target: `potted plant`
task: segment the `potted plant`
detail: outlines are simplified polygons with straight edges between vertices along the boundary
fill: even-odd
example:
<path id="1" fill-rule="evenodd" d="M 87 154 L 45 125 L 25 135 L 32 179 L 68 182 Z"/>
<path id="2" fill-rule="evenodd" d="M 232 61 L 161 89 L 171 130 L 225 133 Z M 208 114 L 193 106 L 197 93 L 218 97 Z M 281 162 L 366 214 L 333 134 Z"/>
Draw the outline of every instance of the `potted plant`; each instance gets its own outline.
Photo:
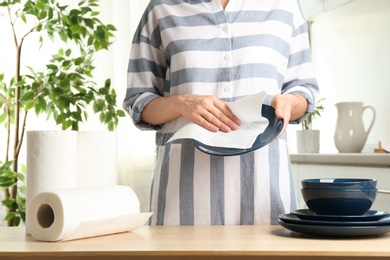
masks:
<path id="1" fill-rule="evenodd" d="M 6 138 L 5 156 L 4 160 L 0 160 L 0 186 L 4 191 L 4 198 L 1 204 L 7 208 L 6 220 L 9 226 L 18 226 L 25 218 L 25 201 L 23 184 L 25 167 L 19 164 L 19 154 L 24 140 L 27 115 L 32 111 L 38 114 L 46 114 L 48 119 L 52 117 L 63 130 L 69 129 L 78 131 L 80 123 L 88 119 L 87 107 L 91 107 L 99 116 L 101 123 L 105 124 L 111 132 L 118 125 L 118 117 L 124 116 L 124 111 L 116 108 L 116 92 L 111 87 L 110 79 L 106 80 L 103 86 L 98 86 L 94 81 L 92 73 L 94 69 L 93 61 L 96 53 L 107 49 L 111 45 L 115 29 L 114 25 L 102 23 L 99 19 L 98 0 L 81 0 L 73 7 L 55 0 L 5 0 L 0 3 L 0 19 L 8 25 L 11 37 L 3 37 L 2 41 L 12 41 L 14 48 L 10 50 L 0 50 L 4 52 L 15 52 L 15 67 L 10 74 L 0 71 L 0 123 L 4 125 L 6 134 L 1 136 Z M 22 56 L 28 46 L 26 39 L 32 35 L 36 36 L 41 47 L 49 43 L 57 50 L 46 62 L 45 68 L 26 67 Z M 22 26 L 24 31 L 17 27 Z"/>
<path id="2" fill-rule="evenodd" d="M 302 126 L 302 130 L 297 130 L 297 153 L 319 153 L 320 145 L 320 130 L 312 129 L 312 124 L 314 119 L 321 116 L 321 114 L 324 110 L 324 107 L 322 103 L 325 98 L 321 98 L 316 104 L 313 111 L 308 116 L 301 124 Z"/>

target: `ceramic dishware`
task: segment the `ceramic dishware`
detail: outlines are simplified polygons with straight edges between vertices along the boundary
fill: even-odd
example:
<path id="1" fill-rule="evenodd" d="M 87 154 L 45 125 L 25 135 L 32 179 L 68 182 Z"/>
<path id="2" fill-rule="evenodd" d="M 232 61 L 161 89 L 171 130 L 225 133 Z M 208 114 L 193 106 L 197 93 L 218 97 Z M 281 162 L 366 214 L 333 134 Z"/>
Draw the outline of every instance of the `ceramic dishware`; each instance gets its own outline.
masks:
<path id="1" fill-rule="evenodd" d="M 232 148 L 220 147 L 212 146 L 204 144 L 196 140 L 193 140 L 194 146 L 201 151 L 208 154 L 218 156 L 233 156 L 242 154 L 250 152 L 258 149 L 272 142 L 279 134 L 283 130 L 284 120 L 276 117 L 274 108 L 270 106 L 262 104 L 262 116 L 268 119 L 269 123 L 264 132 L 259 134 L 251 147 L 247 149 Z"/>
<path id="2" fill-rule="evenodd" d="M 279 218 L 278 219 L 278 223 L 285 228 L 295 232 L 310 236 L 321 237 L 337 237 L 341 238 L 346 237 L 365 237 L 374 236 L 376 237 L 390 232 L 390 225 L 373 225 L 363 226 L 347 225 L 343 226 L 329 225 L 300 224 L 294 223 L 290 223 L 286 222 Z"/>
<path id="3" fill-rule="evenodd" d="M 316 214 L 309 209 L 298 209 L 290 212 L 291 214 L 296 216 L 303 220 L 329 221 L 336 222 L 341 222 L 348 223 L 360 221 L 366 221 L 364 222 L 373 221 L 378 221 L 382 219 L 382 218 L 386 218 L 390 217 L 390 213 L 386 212 L 387 211 L 372 210 L 368 210 L 365 214 L 359 215 L 320 215 Z"/>
<path id="4" fill-rule="evenodd" d="M 390 218 L 389 216 L 378 219 L 380 220 L 369 221 L 365 220 L 359 221 L 345 221 L 323 220 L 310 220 L 302 219 L 296 215 L 290 213 L 288 214 L 283 214 L 279 215 L 279 219 L 280 219 L 287 223 L 297 224 L 312 225 L 334 226 L 371 226 L 390 225 Z"/>
<path id="5" fill-rule="evenodd" d="M 302 188 L 317 189 L 358 189 L 362 188 L 373 189 L 377 188 L 377 179 L 353 178 L 314 178 L 312 179 L 305 179 L 301 181 Z"/>
<path id="6" fill-rule="evenodd" d="M 336 147 L 340 153 L 359 153 L 363 148 L 366 142 L 368 135 L 370 132 L 375 121 L 376 113 L 375 109 L 371 106 L 364 106 L 362 102 L 341 102 L 336 104 L 338 112 L 338 116 L 336 124 L 336 129 L 334 135 L 334 139 Z M 363 119 L 364 111 L 371 110 L 372 114 L 371 120 L 366 131 Z"/>
<path id="7" fill-rule="evenodd" d="M 301 190 L 303 198 L 306 204 L 310 210 L 317 214 L 328 215 L 360 215 L 364 214 L 369 210 L 373 203 L 376 197 L 377 193 L 377 189 L 367 189 L 363 188 L 359 189 L 314 189 L 302 188 Z"/>

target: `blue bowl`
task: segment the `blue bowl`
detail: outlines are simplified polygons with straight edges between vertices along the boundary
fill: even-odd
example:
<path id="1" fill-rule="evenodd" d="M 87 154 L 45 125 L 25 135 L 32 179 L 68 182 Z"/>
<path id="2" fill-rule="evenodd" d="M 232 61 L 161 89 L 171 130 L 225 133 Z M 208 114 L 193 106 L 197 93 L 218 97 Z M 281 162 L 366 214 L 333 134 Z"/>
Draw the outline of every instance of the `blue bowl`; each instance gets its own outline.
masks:
<path id="1" fill-rule="evenodd" d="M 377 185 L 377 180 L 373 179 L 353 178 L 317 178 L 315 179 L 305 179 L 301 181 L 302 188 L 319 189 L 362 189 L 360 188 L 369 189 L 375 189 Z"/>
<path id="2" fill-rule="evenodd" d="M 376 197 L 377 189 L 312 189 L 302 188 L 301 191 L 304 200 L 308 208 L 316 214 L 323 215 L 362 215 L 366 213 L 371 207 Z"/>

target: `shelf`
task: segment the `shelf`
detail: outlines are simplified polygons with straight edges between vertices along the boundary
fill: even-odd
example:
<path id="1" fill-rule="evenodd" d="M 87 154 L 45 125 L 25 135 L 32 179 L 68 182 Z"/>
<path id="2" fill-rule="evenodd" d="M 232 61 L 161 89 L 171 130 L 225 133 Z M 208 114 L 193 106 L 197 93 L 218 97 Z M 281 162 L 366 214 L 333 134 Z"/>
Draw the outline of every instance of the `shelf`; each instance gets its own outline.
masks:
<path id="1" fill-rule="evenodd" d="M 361 153 L 349 153 L 327 154 L 305 154 L 290 154 L 291 163 L 296 164 L 304 164 L 327 165 L 354 166 L 375 167 L 390 168 L 390 154 Z"/>

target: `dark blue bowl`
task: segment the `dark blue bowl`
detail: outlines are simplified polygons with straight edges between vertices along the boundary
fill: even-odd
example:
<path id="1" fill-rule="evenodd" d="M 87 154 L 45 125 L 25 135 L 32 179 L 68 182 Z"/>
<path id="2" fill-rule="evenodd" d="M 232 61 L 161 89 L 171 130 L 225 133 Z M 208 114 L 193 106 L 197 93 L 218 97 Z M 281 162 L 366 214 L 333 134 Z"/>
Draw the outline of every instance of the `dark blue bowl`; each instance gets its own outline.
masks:
<path id="1" fill-rule="evenodd" d="M 353 178 L 317 178 L 315 179 L 305 179 L 301 181 L 302 188 L 319 189 L 362 189 L 360 188 L 369 189 L 375 189 L 377 185 L 377 180 L 373 179 Z"/>
<path id="2" fill-rule="evenodd" d="M 308 208 L 316 214 L 323 215 L 362 215 L 366 213 L 371 207 L 376 197 L 377 189 L 307 189 L 303 188 L 301 191 L 304 200 Z"/>

